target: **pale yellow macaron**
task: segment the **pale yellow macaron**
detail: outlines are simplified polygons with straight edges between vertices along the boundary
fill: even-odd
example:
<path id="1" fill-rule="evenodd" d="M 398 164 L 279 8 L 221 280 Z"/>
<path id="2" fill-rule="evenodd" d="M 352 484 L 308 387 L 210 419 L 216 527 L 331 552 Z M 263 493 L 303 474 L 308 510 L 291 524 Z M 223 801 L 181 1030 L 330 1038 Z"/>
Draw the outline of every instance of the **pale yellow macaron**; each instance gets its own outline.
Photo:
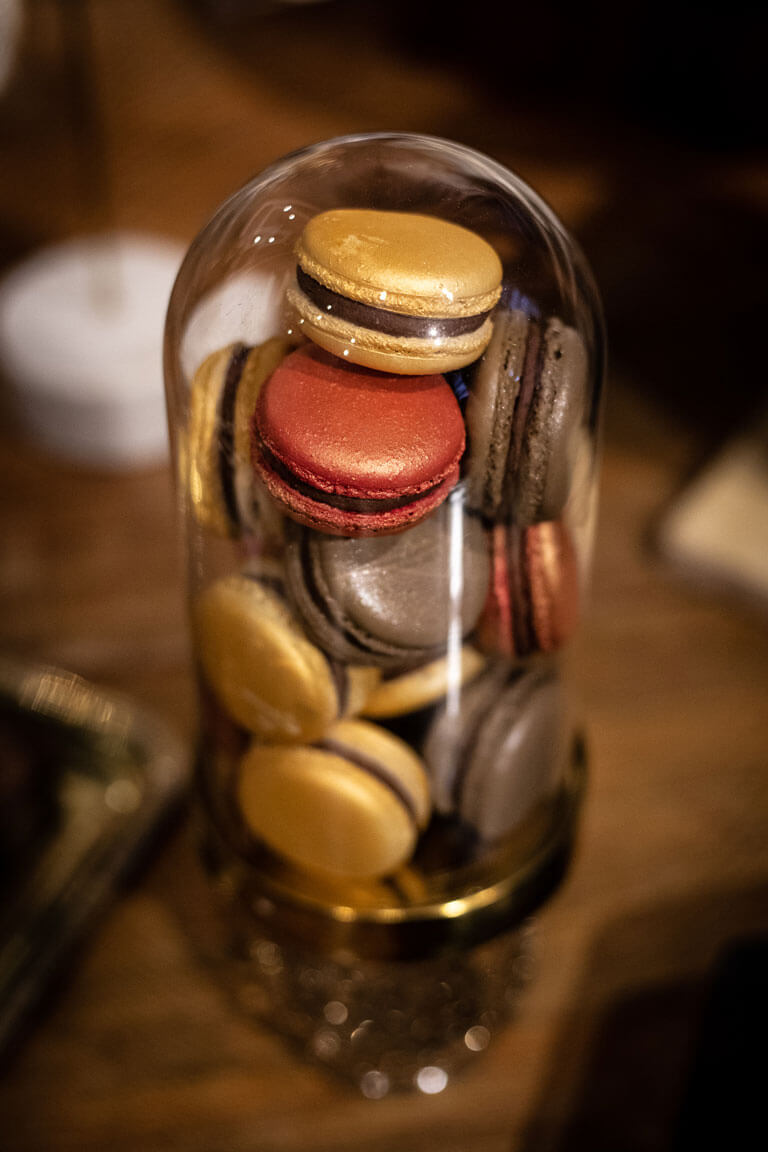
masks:
<path id="1" fill-rule="evenodd" d="M 283 859 L 308 871 L 350 878 L 380 878 L 392 874 L 412 857 L 420 830 L 426 826 L 431 810 L 428 777 L 420 759 L 407 744 L 382 728 L 364 721 L 351 720 L 338 723 L 314 746 L 292 747 L 254 743 L 243 758 L 236 792 L 243 819 L 250 831 Z"/>
<path id="2" fill-rule="evenodd" d="M 240 536 L 258 524 L 262 508 L 250 461 L 250 423 L 261 386 L 293 347 L 286 339 L 275 337 L 258 346 L 231 344 L 209 355 L 196 371 L 190 386 L 188 428 L 184 449 L 180 454 L 181 479 L 199 524 L 221 535 Z"/>
<path id="3" fill-rule="evenodd" d="M 486 657 L 470 645 L 465 645 L 454 654 L 450 654 L 395 676 L 383 678 L 367 697 L 362 710 L 364 715 L 375 718 L 395 717 L 417 711 L 443 699 L 451 690 L 458 691 L 462 685 L 479 673 L 486 663 Z"/>
<path id="4" fill-rule="evenodd" d="M 206 681 L 230 717 L 260 739 L 272 742 L 301 742 L 319 739 L 336 720 L 359 710 L 381 674 L 373 668 L 341 665 L 331 661 L 306 637 L 278 589 L 260 577 L 245 573 L 221 578 L 204 590 L 194 603 L 192 611 L 196 647 Z"/>
<path id="5" fill-rule="evenodd" d="M 335 209 L 318 214 L 308 222 L 296 246 L 297 279 L 287 295 L 298 314 L 301 333 L 333 354 L 363 366 L 406 375 L 440 373 L 461 367 L 477 359 L 491 340 L 492 328 L 490 313 L 501 295 L 502 266 L 495 249 L 476 233 L 454 222 L 424 214 L 362 209 Z"/>

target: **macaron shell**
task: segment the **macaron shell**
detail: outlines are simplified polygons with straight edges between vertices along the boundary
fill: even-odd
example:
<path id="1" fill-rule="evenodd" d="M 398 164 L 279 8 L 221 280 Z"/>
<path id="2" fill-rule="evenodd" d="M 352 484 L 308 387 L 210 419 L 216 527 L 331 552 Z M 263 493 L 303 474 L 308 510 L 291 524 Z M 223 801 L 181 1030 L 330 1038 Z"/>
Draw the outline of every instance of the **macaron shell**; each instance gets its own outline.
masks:
<path id="1" fill-rule="evenodd" d="M 326 735 L 324 743 L 349 749 L 351 755 L 359 755 L 372 762 L 378 762 L 384 774 L 391 778 L 400 790 L 406 793 L 418 828 L 425 828 L 432 808 L 429 782 L 423 762 L 406 743 L 382 727 L 361 719 L 345 719 L 337 723 Z"/>
<path id="2" fill-rule="evenodd" d="M 251 350 L 245 364 L 236 395 L 234 419 L 233 455 L 234 483 L 237 501 L 245 527 L 252 528 L 263 519 L 265 501 L 259 498 L 260 494 L 254 483 L 254 477 L 250 459 L 251 421 L 259 393 L 264 382 L 291 350 L 293 346 L 286 338 L 274 337 Z"/>
<path id="3" fill-rule="evenodd" d="M 501 508 L 505 495 L 505 483 L 515 404 L 521 385 L 530 321 L 524 312 L 517 310 L 497 312 L 494 318 L 493 335 L 489 346 L 476 370 L 466 408 L 466 415 L 470 453 L 468 486 L 469 490 L 469 505 L 491 519 Z"/>
<path id="4" fill-rule="evenodd" d="M 587 353 L 579 331 L 556 319 L 550 319 L 544 334 L 538 382 L 525 427 L 512 497 L 515 520 L 522 525 L 557 519 L 567 503 L 578 445 L 578 432 L 583 422 L 587 391 Z"/>
<path id="5" fill-rule="evenodd" d="M 362 712 L 371 696 L 378 688 L 381 678 L 380 668 L 372 667 L 354 666 L 350 665 L 345 670 L 347 682 L 347 699 L 343 714 L 347 717 L 356 716 Z"/>
<path id="6" fill-rule="evenodd" d="M 514 658 L 524 657 L 536 652 L 553 653 L 569 641 L 578 625 L 580 613 L 580 578 L 579 561 L 570 531 L 562 520 L 531 525 L 526 528 L 496 523 L 491 534 L 491 576 L 487 599 L 478 628 L 478 640 L 482 650 Z"/>
<path id="7" fill-rule="evenodd" d="M 362 710 L 363 715 L 374 718 L 389 718 L 408 714 L 441 700 L 450 692 L 455 691 L 479 673 L 486 663 L 486 659 L 477 649 L 465 644 L 456 654 L 440 658 L 391 679 L 383 679 L 368 696 Z"/>
<path id="8" fill-rule="evenodd" d="M 401 662 L 403 656 L 400 647 L 376 641 L 355 628 L 351 621 L 343 615 L 331 595 L 323 576 L 322 570 L 313 557 L 311 542 L 324 534 L 309 532 L 292 523 L 286 535 L 285 567 L 287 584 L 291 598 L 309 633 L 326 653 L 339 661 L 355 664 L 371 664 L 375 661 L 380 666 Z"/>
<path id="9" fill-rule="evenodd" d="M 416 828 L 397 798 L 380 782 L 364 774 L 342 757 L 313 747 L 280 747 L 259 745 L 253 748 L 243 761 L 238 793 L 242 814 L 249 829 L 279 855 L 302 868 L 358 878 L 383 876 L 397 868 L 415 850 Z"/>
<path id="10" fill-rule="evenodd" d="M 192 503 L 195 517 L 200 525 L 221 536 L 228 536 L 254 530 L 263 518 L 264 508 L 254 484 L 253 470 L 250 463 L 250 422 L 260 387 L 293 345 L 283 338 L 274 338 L 249 350 L 242 344 L 231 344 L 209 355 L 195 372 L 190 389 L 187 449 L 183 465 L 186 471 L 185 484 Z M 233 363 L 233 356 L 243 361 L 237 382 L 227 446 L 221 426 L 221 405 L 228 373 Z M 225 495 L 222 473 L 222 452 L 228 448 L 230 455 L 227 462 L 230 469 L 232 490 L 229 496 Z"/>
<path id="11" fill-rule="evenodd" d="M 529 576 L 531 609 L 537 645 L 540 651 L 550 653 L 556 651 L 571 638 L 578 624 L 580 612 L 579 567 L 576 552 L 569 532 L 562 522 L 547 522 L 530 527 L 525 534 L 524 545 Z"/>
<path id="12" fill-rule="evenodd" d="M 192 506 L 195 518 L 200 525 L 222 536 L 230 533 L 230 521 L 224 504 L 218 457 L 218 407 L 226 371 L 234 345 L 215 351 L 205 359 L 196 371 L 190 387 L 188 429 L 185 452 L 180 453 L 183 473 L 182 482 Z"/>
<path id="13" fill-rule="evenodd" d="M 383 512 L 352 512 L 316 501 L 298 491 L 261 460 L 256 465 L 266 489 L 282 511 L 298 523 L 322 533 L 340 536 L 391 535 L 404 531 L 441 504 L 458 482 L 460 473 L 458 464 L 442 483 L 430 490 L 427 496 L 419 496 L 411 502 Z"/>
<path id="14" fill-rule="evenodd" d="M 500 294 L 502 267 L 496 251 L 477 234 L 453 222 L 420 214 L 357 209 L 335 209 L 317 215 L 308 222 L 297 245 L 296 256 L 303 270 L 335 292 L 380 308 L 416 316 L 445 317 L 474 315 L 492 308 Z"/>
<path id="15" fill-rule="evenodd" d="M 298 314 L 301 333 L 327 351 L 352 363 L 389 373 L 412 375 L 447 372 L 466 366 L 478 358 L 489 344 L 493 330 L 491 320 L 487 319 L 475 331 L 454 336 L 444 336 L 437 339 L 397 336 L 357 325 L 328 313 L 324 313 L 295 286 L 287 290 L 287 298 Z"/>
<path id="16" fill-rule="evenodd" d="M 252 461 L 274 498 L 298 521 L 335 534 L 356 535 L 368 532 L 395 532 L 424 516 L 442 501 L 457 481 L 465 440 L 463 417 L 452 390 L 442 375 L 408 377 L 386 375 L 350 365 L 311 345 L 289 354 L 261 389 L 253 423 Z M 349 507 L 349 501 L 364 500 L 365 508 Z"/>
<path id="17" fill-rule="evenodd" d="M 479 521 L 459 513 L 457 521 L 451 516 L 452 504 L 448 502 L 406 533 L 394 537 L 349 539 L 326 538 L 315 541 L 314 554 L 332 599 L 345 620 L 350 619 L 359 630 L 404 650 L 421 651 L 445 647 L 454 627 L 463 636 L 473 628 L 485 601 L 490 571 L 486 536 Z"/>
<path id="18" fill-rule="evenodd" d="M 461 691 L 457 702 L 445 706 L 435 718 L 424 743 L 423 754 L 431 782 L 433 798 L 436 809 L 445 814 L 456 812 L 461 776 L 470 757 L 478 729 L 488 711 L 501 692 L 508 677 L 508 665 L 498 660 L 490 664 Z"/>
<path id="19" fill-rule="evenodd" d="M 527 584 L 525 571 L 515 553 L 510 553 L 508 537 L 516 531 L 502 523 L 495 523 L 491 532 L 491 575 L 487 599 L 478 628 L 478 639 L 484 651 L 493 652 L 513 659 L 518 653 L 519 641 L 516 641 L 516 615 L 520 612 L 519 583 Z M 526 652 L 528 646 L 524 644 L 523 648 Z"/>
<path id="20" fill-rule="evenodd" d="M 261 739 L 273 741 L 309 741 L 319 738 L 338 717 L 339 699 L 328 660 L 303 634 L 281 599 L 266 586 L 243 575 L 223 578 L 208 587 L 193 604 L 193 623 L 202 669 L 211 688 L 231 718 Z"/>
<path id="21" fill-rule="evenodd" d="M 258 430 L 267 448 L 299 478 L 329 494 L 371 499 L 418 495 L 453 472 L 464 449 L 464 426 L 458 404 L 447 382 L 438 374 L 407 379 L 371 372 L 308 349 L 299 349 L 283 361 L 261 392 L 255 413 Z"/>
<path id="22" fill-rule="evenodd" d="M 401 741 L 382 730 L 369 733 L 370 725 L 342 721 L 329 735 L 329 747 L 282 747 L 254 744 L 242 760 L 237 792 L 242 815 L 249 829 L 280 855 L 302 869 L 349 878 L 375 878 L 389 875 L 406 862 L 414 851 L 419 826 L 427 820 L 429 808 L 428 787 L 419 759 Z M 383 774 L 392 773 L 408 797 L 407 805 L 385 780 L 368 771 L 349 756 L 381 766 Z"/>
<path id="23" fill-rule="evenodd" d="M 478 730 L 476 744 L 465 772 L 459 800 L 459 812 L 486 841 L 496 841 L 521 824 L 541 800 L 553 792 L 564 763 L 564 699 L 560 681 L 553 675 L 535 670 L 521 675 L 507 686 Z"/>

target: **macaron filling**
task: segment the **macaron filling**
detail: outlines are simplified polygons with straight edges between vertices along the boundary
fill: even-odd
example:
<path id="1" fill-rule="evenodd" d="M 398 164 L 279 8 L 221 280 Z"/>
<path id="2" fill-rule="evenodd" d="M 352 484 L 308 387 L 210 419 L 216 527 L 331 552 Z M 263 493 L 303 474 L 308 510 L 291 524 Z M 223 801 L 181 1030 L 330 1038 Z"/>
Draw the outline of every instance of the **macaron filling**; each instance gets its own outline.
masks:
<path id="1" fill-rule="evenodd" d="M 353 764 L 388 788 L 403 805 L 414 824 L 418 829 L 419 821 L 417 809 L 412 796 L 395 774 L 389 771 L 386 765 L 367 756 L 346 743 L 329 737 L 314 744 L 316 748 L 338 756 Z"/>
<path id="2" fill-rule="evenodd" d="M 530 576 L 525 545 L 525 531 L 510 526 L 496 525 L 493 532 L 492 555 L 492 575 L 489 601 L 491 606 L 489 618 L 489 629 L 493 635 L 493 645 L 507 656 L 525 656 L 537 648 L 537 642 L 530 587 Z"/>
<path id="3" fill-rule="evenodd" d="M 425 758 L 432 775 L 436 807 L 444 813 L 456 813 L 486 840 L 496 840 L 522 821 L 553 783 L 553 775 L 558 763 L 561 731 L 559 713 L 553 706 L 558 690 L 556 676 L 552 669 L 525 670 L 519 666 L 498 664 L 480 675 L 467 690 L 459 716 L 452 719 L 444 713 L 427 739 Z"/>
<path id="4" fill-rule="evenodd" d="M 426 487 L 417 494 L 408 494 L 401 496 L 375 499 L 351 496 L 324 490 L 309 483 L 297 475 L 269 449 L 255 425 L 254 436 L 262 461 L 284 482 L 301 495 L 316 502 L 344 511 L 362 514 L 374 514 L 403 508 L 434 493 L 444 482 L 444 478 Z"/>
<path id="5" fill-rule="evenodd" d="M 448 338 L 473 332 L 479 329 L 490 314 L 490 309 L 470 316 L 433 318 L 390 311 L 349 298 L 330 289 L 306 273 L 299 267 L 297 271 L 297 283 L 306 297 L 324 312 L 331 312 L 341 319 L 358 326 L 382 332 L 388 335 L 408 337 Z"/>
<path id="6" fill-rule="evenodd" d="M 218 445 L 218 469 L 224 506 L 231 521 L 236 528 L 241 526 L 241 521 L 236 493 L 234 467 L 234 418 L 238 387 L 251 349 L 241 344 L 234 349 L 228 364 L 217 413 L 216 441 Z"/>
<path id="7" fill-rule="evenodd" d="M 522 379 L 513 417 L 513 437 L 511 466 L 515 468 L 521 457 L 524 436 L 529 413 L 540 374 L 541 362 L 543 354 L 543 343 L 538 325 L 531 323 L 526 350 Z"/>
<path id="8" fill-rule="evenodd" d="M 515 653 L 520 656 L 527 655 L 538 647 L 531 592 L 531 575 L 528 563 L 524 534 L 513 533 L 509 543 L 508 569 L 512 593 L 511 632 Z"/>

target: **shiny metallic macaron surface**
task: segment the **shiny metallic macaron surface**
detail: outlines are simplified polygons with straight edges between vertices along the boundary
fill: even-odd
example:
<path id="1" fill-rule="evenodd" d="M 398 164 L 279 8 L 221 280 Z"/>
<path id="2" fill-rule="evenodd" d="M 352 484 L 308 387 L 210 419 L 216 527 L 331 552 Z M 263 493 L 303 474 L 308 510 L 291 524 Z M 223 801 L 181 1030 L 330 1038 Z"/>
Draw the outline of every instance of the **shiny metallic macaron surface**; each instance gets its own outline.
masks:
<path id="1" fill-rule="evenodd" d="M 252 461 L 274 500 L 294 519 L 323 531 L 348 536 L 402 531 L 438 506 L 459 479 L 459 467 L 465 444 L 465 429 L 459 405 L 445 378 L 438 374 L 408 378 L 369 371 L 332 356 L 310 343 L 285 358 L 260 391 L 252 423 Z"/>
<path id="2" fill-rule="evenodd" d="M 402 671 L 443 656 L 452 637 L 467 635 L 475 627 L 488 595 L 490 568 L 487 536 L 478 519 L 458 516 L 453 493 L 442 506 L 407 531 L 394 535 L 351 538 L 291 527 L 286 536 L 286 569 L 288 590 L 293 603 L 314 641 L 338 660 Z M 450 672 L 456 677 L 455 657 Z"/>
<path id="3" fill-rule="evenodd" d="M 522 526 L 559 519 L 569 495 L 581 433 L 587 417 L 588 353 L 581 333 L 554 316 L 543 322 L 530 319 L 523 311 L 498 309 L 494 317 L 494 335 L 476 370 L 466 409 L 468 436 L 471 449 L 469 465 L 469 506 L 490 519 L 502 517 Z"/>
<path id="4" fill-rule="evenodd" d="M 250 463 L 250 417 L 262 384 L 287 354 L 291 347 L 287 340 L 278 337 L 254 347 L 239 343 L 230 344 L 208 356 L 197 369 L 190 385 L 188 427 L 181 456 L 182 481 L 195 518 L 200 525 L 218 534 L 238 537 L 254 528 L 261 516 Z"/>
<path id="5" fill-rule="evenodd" d="M 358 209 L 339 209 L 320 213 L 308 222 L 297 244 L 297 285 L 288 291 L 305 334 L 325 348 L 358 364 L 405 374 L 448 370 L 463 366 L 479 356 L 491 338 L 490 314 L 501 293 L 502 266 L 495 249 L 476 233 L 450 221 L 422 214 Z"/>
<path id="6" fill-rule="evenodd" d="M 413 750 L 395 735 L 367 721 L 343 721 L 333 726 L 319 741 L 311 745 L 280 746 L 254 742 L 242 760 L 236 794 L 243 820 L 252 834 L 297 868 L 335 877 L 364 878 L 388 875 L 405 863 L 413 853 L 419 832 L 427 825 L 431 809 L 429 783 L 423 763 Z"/>
<path id="7" fill-rule="evenodd" d="M 252 578 L 245 573 L 231 575 L 212 582 L 192 603 L 192 617 L 202 673 L 218 702 L 238 725 L 261 740 L 289 742 L 318 740 L 339 717 L 342 701 L 333 668 L 325 654 L 307 639 L 281 595 L 267 580 Z"/>
<path id="8" fill-rule="evenodd" d="M 536 653 L 554 653 L 570 640 L 579 623 L 581 598 L 577 554 L 570 531 L 563 521 L 537 523 L 524 528 L 513 525 L 496 524 L 492 531 L 492 576 L 488 597 L 479 626 L 479 641 L 482 649 L 516 659 Z"/>
<path id="9" fill-rule="evenodd" d="M 462 317 L 489 310 L 498 300 L 502 266 L 494 249 L 475 233 L 446 220 L 421 214 L 349 209 L 340 209 L 319 214 L 309 221 L 297 245 L 297 259 L 305 272 L 336 292 L 371 305 L 416 316 Z"/>

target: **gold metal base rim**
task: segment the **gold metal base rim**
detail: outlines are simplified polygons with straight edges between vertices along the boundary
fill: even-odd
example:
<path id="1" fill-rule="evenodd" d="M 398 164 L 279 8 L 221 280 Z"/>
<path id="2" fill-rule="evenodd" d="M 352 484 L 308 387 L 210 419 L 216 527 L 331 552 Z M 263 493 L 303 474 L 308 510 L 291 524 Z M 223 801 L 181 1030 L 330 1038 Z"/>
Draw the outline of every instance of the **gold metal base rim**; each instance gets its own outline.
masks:
<path id="1" fill-rule="evenodd" d="M 567 874 L 575 844 L 579 813 L 586 786 L 587 762 L 583 738 L 575 741 L 572 761 L 561 791 L 548 808 L 549 815 L 544 830 L 524 856 L 502 850 L 481 870 L 466 867 L 451 874 L 451 887 L 437 898 L 406 900 L 401 905 L 364 906 L 318 898 L 288 886 L 271 876 L 242 863 L 226 873 L 225 887 L 229 896 L 235 899 L 245 916 L 273 939 L 283 938 L 306 945 L 331 957 L 371 959 L 425 958 L 458 948 L 476 945 L 502 932 L 516 929 L 551 896 Z M 215 845 L 211 870 L 223 876 Z"/>

